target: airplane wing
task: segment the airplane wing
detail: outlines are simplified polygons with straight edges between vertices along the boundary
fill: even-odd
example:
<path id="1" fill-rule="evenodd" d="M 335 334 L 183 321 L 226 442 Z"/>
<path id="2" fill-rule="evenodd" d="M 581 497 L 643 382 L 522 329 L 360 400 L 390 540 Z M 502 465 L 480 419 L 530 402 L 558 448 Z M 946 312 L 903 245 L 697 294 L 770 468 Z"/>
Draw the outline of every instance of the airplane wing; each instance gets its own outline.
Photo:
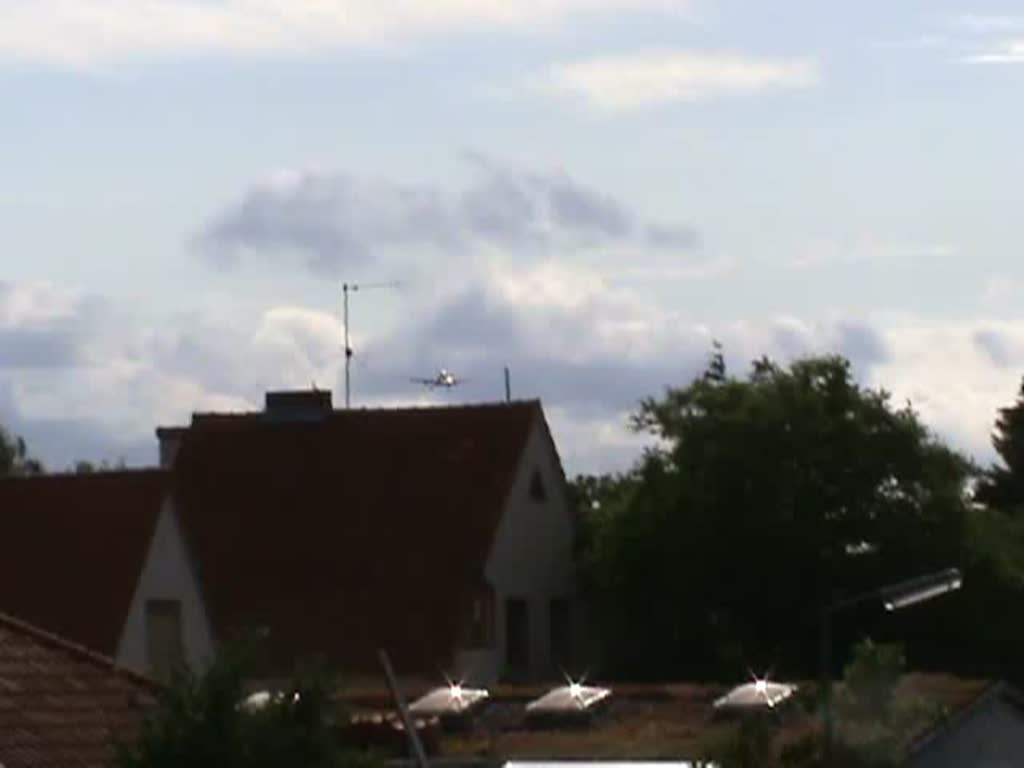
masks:
<path id="1" fill-rule="evenodd" d="M 434 379 L 410 377 L 410 382 L 430 386 L 436 383 Z"/>

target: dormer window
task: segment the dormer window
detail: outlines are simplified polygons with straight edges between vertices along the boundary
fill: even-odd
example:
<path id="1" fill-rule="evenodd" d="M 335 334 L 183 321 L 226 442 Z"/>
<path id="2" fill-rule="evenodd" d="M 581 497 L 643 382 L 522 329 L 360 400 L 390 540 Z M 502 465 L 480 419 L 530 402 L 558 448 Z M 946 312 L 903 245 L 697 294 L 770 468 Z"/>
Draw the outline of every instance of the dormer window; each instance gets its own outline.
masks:
<path id="1" fill-rule="evenodd" d="M 530 480 L 529 495 L 532 500 L 540 502 L 547 500 L 546 490 L 539 470 L 534 470 Z"/>

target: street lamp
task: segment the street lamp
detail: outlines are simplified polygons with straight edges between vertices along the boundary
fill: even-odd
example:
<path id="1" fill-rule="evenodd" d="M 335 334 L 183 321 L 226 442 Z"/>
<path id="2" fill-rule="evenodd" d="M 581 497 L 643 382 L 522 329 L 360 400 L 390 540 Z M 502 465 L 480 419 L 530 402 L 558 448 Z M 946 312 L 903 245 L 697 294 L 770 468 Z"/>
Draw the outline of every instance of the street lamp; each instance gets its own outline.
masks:
<path id="1" fill-rule="evenodd" d="M 959 569 L 952 568 L 901 582 L 841 600 L 825 607 L 822 612 L 821 629 L 821 672 L 823 723 L 824 728 L 823 739 L 824 765 L 830 766 L 833 737 L 831 659 L 831 622 L 833 614 L 852 606 L 879 599 L 885 609 L 891 612 L 920 603 L 959 589 L 962 585 L 962 577 Z"/>

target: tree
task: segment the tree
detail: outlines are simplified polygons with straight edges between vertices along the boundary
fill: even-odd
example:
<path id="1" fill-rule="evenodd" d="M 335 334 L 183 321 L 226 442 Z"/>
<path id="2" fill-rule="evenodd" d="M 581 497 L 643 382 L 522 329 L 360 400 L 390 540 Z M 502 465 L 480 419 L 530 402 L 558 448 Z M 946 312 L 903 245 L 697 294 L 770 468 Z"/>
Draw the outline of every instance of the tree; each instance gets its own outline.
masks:
<path id="1" fill-rule="evenodd" d="M 999 409 L 992 439 L 993 445 L 1002 462 L 989 468 L 979 482 L 976 492 L 976 499 L 980 502 L 1008 513 L 1018 514 L 1024 510 L 1024 379 L 1017 398 L 1013 405 Z"/>
<path id="2" fill-rule="evenodd" d="M 634 428 L 654 434 L 662 447 L 649 450 L 632 475 L 634 484 L 621 507 L 599 518 L 584 561 L 601 616 L 614 672 L 635 677 L 735 675 L 782 665 L 795 674 L 813 674 L 817 658 L 817 617 L 821 606 L 834 598 L 963 561 L 970 463 L 929 435 L 910 406 L 894 408 L 887 392 L 859 387 L 845 358 L 830 356 L 801 359 L 784 368 L 765 357 L 755 362 L 745 379 L 728 375 L 718 349 L 705 372 L 688 385 L 643 401 L 634 419 Z M 854 638 L 840 626 L 836 639 L 839 649 Z"/>
<path id="3" fill-rule="evenodd" d="M 336 738 L 334 688 L 330 677 L 314 666 L 299 674 L 291 684 L 256 706 L 246 705 L 244 683 L 249 665 L 249 654 L 237 648 L 222 655 L 202 675 L 180 669 L 170 685 L 162 691 L 158 707 L 146 722 L 138 742 L 123 749 L 118 757 L 117 768 L 277 768 L 282 765 L 297 768 L 367 768 L 375 764 L 366 757 L 345 751 Z"/>
<path id="4" fill-rule="evenodd" d="M 7 476 L 26 476 L 43 474 L 44 470 L 41 462 L 29 456 L 27 446 L 23 438 L 19 436 L 13 435 L 0 426 L 0 477 Z"/>
<path id="5" fill-rule="evenodd" d="M 85 460 L 79 460 L 71 467 L 71 471 L 75 474 L 92 474 L 98 472 L 105 472 L 122 470 L 126 468 L 127 464 L 123 458 L 113 462 L 104 459 L 98 464 Z"/>

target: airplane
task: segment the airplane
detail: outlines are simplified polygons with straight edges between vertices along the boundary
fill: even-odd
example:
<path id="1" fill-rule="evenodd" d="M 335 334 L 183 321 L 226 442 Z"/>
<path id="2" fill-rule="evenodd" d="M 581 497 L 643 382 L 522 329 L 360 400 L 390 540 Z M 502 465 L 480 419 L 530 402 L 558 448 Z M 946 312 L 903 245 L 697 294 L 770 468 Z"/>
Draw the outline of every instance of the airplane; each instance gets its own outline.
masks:
<path id="1" fill-rule="evenodd" d="M 446 369 L 442 368 L 434 378 L 410 378 L 412 382 L 424 385 L 431 389 L 439 387 L 447 388 L 451 388 L 467 381 L 467 379 L 457 377 L 454 373 Z"/>

